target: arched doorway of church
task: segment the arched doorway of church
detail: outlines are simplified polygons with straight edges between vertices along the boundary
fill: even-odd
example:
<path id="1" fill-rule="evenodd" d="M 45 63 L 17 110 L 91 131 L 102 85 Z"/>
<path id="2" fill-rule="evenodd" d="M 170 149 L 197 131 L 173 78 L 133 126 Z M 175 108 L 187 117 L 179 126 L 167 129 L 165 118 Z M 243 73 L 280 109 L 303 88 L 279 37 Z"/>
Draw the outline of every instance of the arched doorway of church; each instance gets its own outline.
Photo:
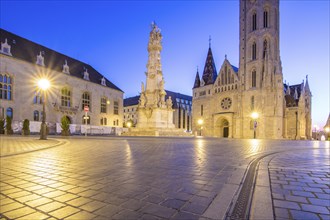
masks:
<path id="1" fill-rule="evenodd" d="M 230 137 L 229 136 L 229 124 L 228 120 L 224 119 L 222 121 L 222 126 L 220 127 L 224 128 L 222 130 L 223 134 L 221 135 L 226 138 Z"/>

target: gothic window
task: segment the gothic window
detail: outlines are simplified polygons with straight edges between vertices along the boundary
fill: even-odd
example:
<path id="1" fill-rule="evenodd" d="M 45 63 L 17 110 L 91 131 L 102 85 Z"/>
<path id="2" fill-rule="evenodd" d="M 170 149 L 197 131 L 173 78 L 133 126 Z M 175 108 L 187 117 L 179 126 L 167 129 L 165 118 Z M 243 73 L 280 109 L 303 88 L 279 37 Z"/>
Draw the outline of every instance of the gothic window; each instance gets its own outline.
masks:
<path id="1" fill-rule="evenodd" d="M 39 111 L 35 110 L 33 113 L 34 122 L 35 121 L 39 121 Z"/>
<path id="2" fill-rule="evenodd" d="M 13 110 L 10 106 L 9 108 L 7 108 L 6 112 L 6 116 L 11 117 L 9 118 L 13 118 Z"/>
<path id="3" fill-rule="evenodd" d="M 252 31 L 255 31 L 257 28 L 257 15 L 255 11 L 252 16 Z"/>
<path id="4" fill-rule="evenodd" d="M 256 60 L 257 49 L 256 42 L 253 42 L 252 47 L 252 60 Z"/>
<path id="5" fill-rule="evenodd" d="M 263 17 L 264 15 L 263 26 L 264 28 L 268 28 L 268 11 L 266 10 L 264 10 Z"/>
<path id="6" fill-rule="evenodd" d="M 87 106 L 89 107 L 89 111 L 91 110 L 90 99 L 90 94 L 88 92 L 84 92 L 82 95 L 82 110 L 84 110 L 84 107 Z"/>
<path id="7" fill-rule="evenodd" d="M 266 57 L 268 44 L 267 40 L 264 40 L 263 47 L 263 58 L 265 58 Z"/>
<path id="8" fill-rule="evenodd" d="M 114 101 L 114 114 L 117 115 L 119 114 L 119 102 L 118 101 Z"/>
<path id="9" fill-rule="evenodd" d="M 221 76 L 221 84 L 224 85 L 224 73 L 222 73 Z"/>
<path id="10" fill-rule="evenodd" d="M 203 105 L 201 105 L 201 116 L 203 116 Z"/>
<path id="11" fill-rule="evenodd" d="M 5 74 L 0 74 L 0 99 L 8 100 L 12 100 L 12 81 L 11 77 Z"/>
<path id="12" fill-rule="evenodd" d="M 70 89 L 69 89 L 65 87 L 61 89 L 61 106 L 67 107 L 71 107 L 71 93 Z"/>
<path id="13" fill-rule="evenodd" d="M 87 124 L 90 124 L 90 117 L 91 116 L 87 115 L 87 119 L 85 117 L 85 115 L 83 115 L 82 118 L 82 124 L 86 124 L 86 121 L 87 120 Z"/>
<path id="14" fill-rule="evenodd" d="M 256 86 L 256 70 L 253 70 L 252 73 L 252 88 L 255 88 Z"/>
<path id="15" fill-rule="evenodd" d="M 254 109 L 255 103 L 254 96 L 252 96 L 251 99 L 251 111 L 255 110 Z"/>
<path id="16" fill-rule="evenodd" d="M 101 108 L 100 112 L 103 113 L 107 113 L 106 99 L 107 98 L 103 97 L 101 99 L 101 106 L 100 106 Z"/>
<path id="17" fill-rule="evenodd" d="M 39 90 L 36 90 L 35 93 L 33 100 L 33 103 L 36 104 L 42 104 L 42 98 L 41 94 Z"/>

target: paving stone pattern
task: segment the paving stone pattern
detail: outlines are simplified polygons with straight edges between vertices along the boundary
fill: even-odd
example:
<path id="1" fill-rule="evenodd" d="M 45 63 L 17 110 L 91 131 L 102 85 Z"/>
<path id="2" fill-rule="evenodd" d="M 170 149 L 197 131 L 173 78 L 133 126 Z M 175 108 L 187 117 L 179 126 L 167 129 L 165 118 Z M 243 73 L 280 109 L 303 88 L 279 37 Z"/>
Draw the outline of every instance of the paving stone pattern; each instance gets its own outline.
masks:
<path id="1" fill-rule="evenodd" d="M 276 219 L 306 219 L 310 220 L 315 219 L 320 220 L 318 219 L 330 220 L 330 160 L 329 149 L 313 149 L 313 150 L 290 152 L 292 153 L 281 154 L 276 157 L 270 162 L 269 169 L 274 209 Z"/>
<path id="2" fill-rule="evenodd" d="M 130 219 L 205 219 L 203 215 L 213 203 L 214 199 L 226 184 L 232 184 L 233 180 L 244 176 L 235 176 L 237 170 L 245 170 L 252 159 L 271 152 L 304 148 L 314 148 L 310 142 L 298 142 L 278 141 L 188 138 L 70 138 L 67 144 L 56 147 L 30 153 L 0 158 L 1 167 L 0 172 L 0 219 Z M 328 188 L 321 188 L 314 185 L 307 185 L 307 187 L 323 190 L 318 192 L 303 190 L 281 189 L 309 193 L 316 196 L 311 198 L 321 200 L 311 200 L 305 196 L 308 200 L 303 208 L 302 203 L 293 202 L 292 206 L 298 205 L 302 209 L 291 209 L 295 211 L 305 211 L 311 214 L 318 208 L 320 218 L 327 215 L 323 209 L 330 207 L 317 205 L 329 192 Z M 288 209 L 277 206 L 293 215 L 302 215 Z M 309 183 L 326 185 L 325 182 L 312 181 Z M 310 176 L 319 180 L 330 177 Z M 279 199 L 281 203 L 288 199 Z M 233 198 L 223 198 L 223 200 L 230 200 Z M 320 172 L 314 175 L 324 175 Z M 292 193 L 292 196 L 299 196 Z"/>

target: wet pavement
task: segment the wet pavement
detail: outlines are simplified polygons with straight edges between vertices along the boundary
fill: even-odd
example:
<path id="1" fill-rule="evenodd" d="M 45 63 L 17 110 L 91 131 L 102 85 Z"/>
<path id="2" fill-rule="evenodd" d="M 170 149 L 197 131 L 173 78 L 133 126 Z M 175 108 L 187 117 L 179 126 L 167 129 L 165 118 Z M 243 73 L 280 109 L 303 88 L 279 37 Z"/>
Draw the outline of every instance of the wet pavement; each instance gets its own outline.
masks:
<path id="1" fill-rule="evenodd" d="M 1 157 L 0 207 L 1 219 L 222 219 L 230 215 L 244 184 L 251 162 L 262 157 L 257 168 L 257 176 L 251 206 L 251 218 L 255 219 L 259 216 L 278 219 L 315 219 L 329 219 L 330 184 L 329 142 L 262 140 L 246 140 L 203 138 L 149 138 L 95 137 L 89 138 L 73 137 L 68 139 L 53 139 L 61 144 L 54 147 L 27 153 L 22 153 L 11 156 Z M 15 143 L 20 138 L 9 138 L 9 142 L 18 149 L 13 151 L 21 152 Z M 42 143 L 35 140 L 36 148 Z"/>

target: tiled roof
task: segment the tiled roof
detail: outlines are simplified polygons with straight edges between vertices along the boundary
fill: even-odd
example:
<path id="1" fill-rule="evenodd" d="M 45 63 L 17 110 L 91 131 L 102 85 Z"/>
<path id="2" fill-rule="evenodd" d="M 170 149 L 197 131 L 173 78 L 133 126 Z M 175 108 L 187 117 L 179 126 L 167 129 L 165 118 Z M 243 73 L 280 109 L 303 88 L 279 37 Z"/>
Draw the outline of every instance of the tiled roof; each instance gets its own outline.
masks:
<path id="1" fill-rule="evenodd" d="M 215 81 L 217 77 L 217 73 L 216 68 L 214 61 L 212 51 L 210 46 L 209 48 L 206 61 L 205 64 L 203 73 L 202 78 L 205 83 L 205 85 L 213 84 Z"/>
<path id="2" fill-rule="evenodd" d="M 199 72 L 197 71 L 194 84 L 193 89 L 196 88 L 200 87 L 200 79 Z"/>
<path id="3" fill-rule="evenodd" d="M 286 107 L 294 107 L 298 106 L 299 99 L 301 94 L 301 89 L 303 85 L 301 84 L 293 85 L 289 86 L 286 84 L 284 84 L 284 90 L 286 103 Z M 295 97 L 295 91 L 297 91 L 297 97 Z M 288 89 L 290 89 L 289 93 L 288 90 Z"/>
<path id="4" fill-rule="evenodd" d="M 45 67 L 62 73 L 63 65 L 66 59 L 69 69 L 70 75 L 79 78 L 83 79 L 83 74 L 86 68 L 89 75 L 89 81 L 97 84 L 101 84 L 101 79 L 104 77 L 106 82 L 106 86 L 119 91 L 124 92 L 119 88 L 97 71 L 90 65 L 60 53 L 41 45 L 26 39 L 0 28 L 0 39 L 3 44 L 6 38 L 8 43 L 11 47 L 11 53 L 13 57 L 19 59 L 35 64 L 37 59 L 37 55 L 41 52 L 44 57 L 44 61 Z"/>
<path id="5" fill-rule="evenodd" d="M 238 67 L 231 65 L 233 69 L 237 74 L 239 69 L 238 68 Z"/>
<path id="6" fill-rule="evenodd" d="M 169 99 L 168 98 L 170 95 L 173 103 L 173 108 L 177 108 L 177 104 L 176 99 L 179 98 L 177 99 L 192 101 L 192 96 L 186 95 L 179 93 L 174 92 L 167 90 L 165 90 L 167 94 L 166 93 L 165 99 Z M 133 96 L 135 97 L 131 97 L 124 99 L 124 107 L 135 105 L 138 105 L 140 96 Z"/>

